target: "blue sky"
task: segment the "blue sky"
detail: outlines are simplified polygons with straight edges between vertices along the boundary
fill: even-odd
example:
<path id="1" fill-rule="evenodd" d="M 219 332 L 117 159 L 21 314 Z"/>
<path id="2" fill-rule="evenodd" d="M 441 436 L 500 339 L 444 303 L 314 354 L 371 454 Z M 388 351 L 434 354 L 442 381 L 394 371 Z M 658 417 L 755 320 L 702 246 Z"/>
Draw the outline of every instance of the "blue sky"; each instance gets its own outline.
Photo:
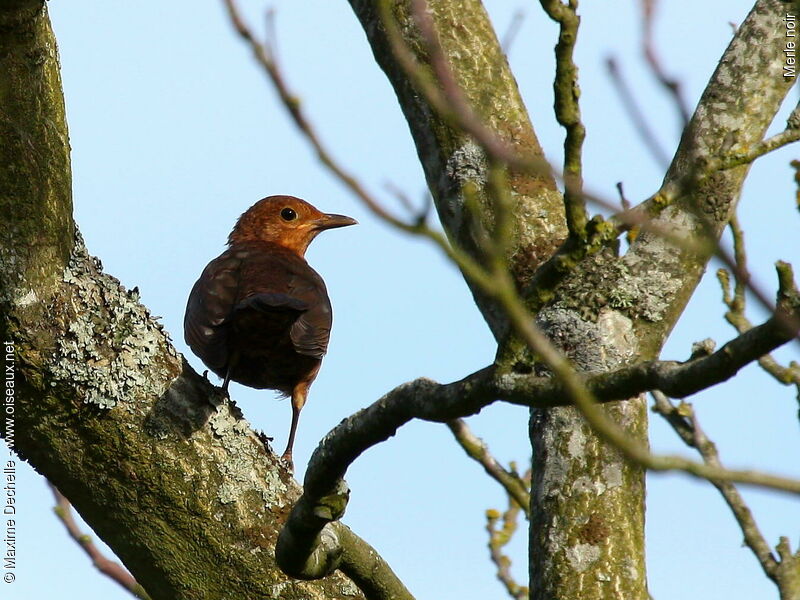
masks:
<path id="1" fill-rule="evenodd" d="M 372 217 L 323 169 L 293 129 L 264 78 L 230 28 L 220 2 L 48 2 L 60 49 L 73 156 L 75 215 L 90 251 L 127 287 L 139 286 L 143 302 L 159 316 L 183 353 L 181 326 L 187 293 L 205 264 L 220 252 L 236 217 L 259 198 L 272 194 L 297 194 L 325 211 L 353 215 L 361 225 L 319 236 L 306 258 L 326 279 L 336 315 L 330 350 L 302 416 L 294 453 L 299 476 L 317 441 L 339 421 L 402 382 L 422 375 L 449 382 L 484 366 L 493 360 L 493 342 L 459 274 L 432 246 L 397 233 Z M 484 510 L 505 505 L 505 496 L 461 451 L 443 426 L 415 422 L 361 458 L 347 475 L 353 495 L 344 521 L 379 550 L 419 598 L 505 597 L 487 558 Z M 273 0 L 279 55 L 289 80 L 325 140 L 345 165 L 391 205 L 385 186 L 389 182 L 422 199 L 424 181 L 407 128 L 388 83 L 375 64 L 361 29 L 346 2 Z M 660 139 L 671 155 L 679 126 L 672 106 L 649 76 L 639 54 L 636 2 L 585 3 L 577 59 L 582 74 L 582 107 L 587 129 L 585 176 L 591 188 L 615 199 L 615 183 L 623 180 L 627 197 L 636 202 L 657 189 L 664 171 L 646 155 L 602 65 L 609 54 L 620 61 Z M 655 598 L 767 597 L 771 590 L 719 496 L 710 486 L 679 475 L 654 475 L 648 481 L 648 562 L 651 592 Z M 790 389 L 779 387 L 752 366 L 743 377 L 692 399 L 708 434 L 718 443 L 725 463 L 800 476 L 797 405 Z M 26 466 L 21 479 L 18 581 L 0 593 L 13 599 L 130 597 L 97 573 L 55 520 L 45 483 Z M 790 160 L 800 153 L 790 147 L 758 163 L 746 185 L 741 212 L 757 282 L 772 293 L 774 260 L 800 261 Z M 731 35 L 731 22 L 742 22 L 750 0 L 663 3 L 656 36 L 666 68 L 681 79 L 693 107 Z M 509 56 L 547 156 L 559 162 L 563 135 L 552 115 L 552 48 L 557 30 L 533 1 L 487 1 L 498 30 L 504 32 L 517 9 L 526 15 Z M 686 359 L 691 343 L 709 336 L 722 343 L 734 335 L 725 323 L 713 265 L 662 354 L 665 358 Z M 496 404 L 469 422 L 502 461 L 528 461 L 527 410 Z M 232 385 L 232 394 L 252 425 L 274 437 L 278 451 L 285 445 L 291 406 L 268 393 Z M 771 544 L 785 534 L 797 545 L 798 500 L 776 494 L 747 491 L 754 512 Z M 668 428 L 653 417 L 651 429 L 654 450 L 688 453 Z M 525 581 L 525 526 L 510 550 L 518 579 Z M 254 28 L 263 32 L 263 3 L 247 2 Z M 799 358 L 796 344 L 778 353 L 785 360 Z"/>

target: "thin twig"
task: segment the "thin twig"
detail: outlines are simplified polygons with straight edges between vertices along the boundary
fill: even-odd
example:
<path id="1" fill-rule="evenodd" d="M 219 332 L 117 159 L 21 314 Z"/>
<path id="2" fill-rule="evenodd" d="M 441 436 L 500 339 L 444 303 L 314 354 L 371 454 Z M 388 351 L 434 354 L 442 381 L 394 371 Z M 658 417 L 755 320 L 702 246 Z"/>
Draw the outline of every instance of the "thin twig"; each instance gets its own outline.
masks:
<path id="1" fill-rule="evenodd" d="M 708 160 L 707 168 L 711 171 L 724 170 L 751 163 L 757 159 L 767 154 L 794 142 L 800 140 L 800 127 L 787 128 L 787 129 L 764 140 L 757 144 L 752 145 L 747 151 L 736 152 L 732 152 L 725 156 L 715 159 Z"/>
<path id="2" fill-rule="evenodd" d="M 665 168 L 669 165 L 670 159 L 658 141 L 636 99 L 622 74 L 615 58 L 610 56 L 606 60 L 606 66 L 612 83 L 620 98 L 623 105 L 631 119 L 634 129 L 653 158 L 658 165 Z"/>
<path id="3" fill-rule="evenodd" d="M 723 468 L 715 444 L 709 439 L 701 427 L 691 405 L 684 403 L 677 407 L 670 401 L 666 395 L 655 390 L 652 394 L 655 401 L 654 410 L 663 416 L 687 445 L 698 450 L 706 464 L 715 468 Z M 710 483 L 717 488 L 730 508 L 744 536 L 745 543 L 754 553 L 766 575 L 772 580 L 777 582 L 777 573 L 778 563 L 768 543 L 761 533 L 749 508 L 734 484 L 728 481 L 721 481 L 710 479 Z"/>
<path id="4" fill-rule="evenodd" d="M 487 128 L 468 102 L 449 65 L 440 44 L 425 0 L 412 0 L 411 9 L 428 53 L 433 74 L 423 67 L 405 43 L 398 26 L 392 16 L 390 3 L 385 0 L 379 0 L 379 12 L 394 56 L 409 77 L 412 83 L 441 117 L 474 139 L 488 155 L 499 161 L 527 173 L 535 174 L 540 173 L 551 174 L 552 166 L 543 158 L 520 155 L 514 146 L 499 137 Z"/>
<path id="5" fill-rule="evenodd" d="M 446 423 L 456 440 L 468 456 L 480 464 L 488 475 L 500 484 L 506 492 L 522 509 L 527 517 L 529 515 L 530 495 L 524 481 L 516 472 L 507 470 L 496 460 L 483 440 L 474 435 L 467 424 L 461 419 L 454 419 Z"/>
<path id="6" fill-rule="evenodd" d="M 96 569 L 137 598 L 145 600 L 151 599 L 145 590 L 125 568 L 117 562 L 106 558 L 96 546 L 89 535 L 82 532 L 73 516 L 70 502 L 53 484 L 48 482 L 55 499 L 56 505 L 54 511 L 69 535 L 82 549 L 91 560 Z"/>
<path id="7" fill-rule="evenodd" d="M 747 287 L 745 281 L 749 279 L 744 233 L 738 221 L 738 217 L 735 213 L 730 219 L 729 226 L 733 238 L 734 258 L 736 269 L 733 273 L 734 277 L 734 285 L 733 294 L 730 293 L 730 277 L 729 272 L 723 269 L 718 270 L 717 277 L 721 285 L 723 294 L 723 301 L 729 310 L 725 313 L 725 319 L 741 334 L 751 329 L 752 325 L 745 313 L 746 307 L 746 293 Z M 788 367 L 782 365 L 769 354 L 765 354 L 757 360 L 761 368 L 781 384 L 796 386 L 798 400 L 800 398 L 800 365 L 792 361 Z"/>
<path id="8" fill-rule="evenodd" d="M 501 515 L 499 511 L 491 509 L 486 512 L 487 523 L 486 527 L 489 537 L 488 545 L 490 553 L 490 557 L 496 568 L 496 576 L 503 585 L 510 596 L 518 600 L 526 600 L 529 596 L 528 588 L 517 583 L 510 572 L 511 562 L 510 558 L 503 553 L 503 549 L 511 540 L 517 530 L 517 522 L 521 507 L 513 497 L 509 496 L 508 508 Z M 524 482 L 529 488 L 531 471 L 529 469 L 524 476 Z"/>
<path id="9" fill-rule="evenodd" d="M 504 53 L 508 56 L 519 31 L 525 18 L 526 14 L 522 9 L 517 9 L 512 16 L 511 20 L 502 38 L 500 45 Z"/>
<path id="10" fill-rule="evenodd" d="M 796 160 L 791 160 L 790 165 L 794 171 L 794 175 L 793 177 L 795 184 L 795 206 L 798 211 L 800 211 L 800 161 Z"/>
<path id="11" fill-rule="evenodd" d="M 413 229 L 406 223 L 384 210 L 357 180 L 340 166 L 327 151 L 314 129 L 305 116 L 300 99 L 291 92 L 274 57 L 275 53 L 272 48 L 259 42 L 243 19 L 234 0 L 224 0 L 232 24 L 237 32 L 251 49 L 256 60 L 264 69 L 296 126 L 311 144 L 321 162 L 379 217 L 396 227 L 405 230 Z"/>
<path id="12" fill-rule="evenodd" d="M 676 79 L 667 75 L 656 52 L 653 33 L 655 9 L 657 0 L 642 0 L 642 51 L 646 61 L 650 66 L 653 73 L 658 82 L 664 87 L 672 98 L 681 121 L 682 129 L 688 124 L 691 116 L 687 103 L 683 95 L 681 83 Z"/>

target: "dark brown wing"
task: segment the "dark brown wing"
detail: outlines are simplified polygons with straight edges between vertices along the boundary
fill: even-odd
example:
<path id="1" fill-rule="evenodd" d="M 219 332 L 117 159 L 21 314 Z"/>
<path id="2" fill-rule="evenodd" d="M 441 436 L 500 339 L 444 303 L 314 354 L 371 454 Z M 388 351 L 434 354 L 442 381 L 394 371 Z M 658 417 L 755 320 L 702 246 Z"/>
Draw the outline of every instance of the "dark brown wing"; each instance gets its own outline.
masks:
<path id="1" fill-rule="evenodd" d="M 299 354 L 319 359 L 325 355 L 329 339 L 332 321 L 332 310 L 323 280 L 306 262 L 303 258 L 281 247 L 269 247 L 269 251 L 253 252 L 243 266 L 243 281 L 249 282 L 241 289 L 242 303 L 252 302 L 251 298 L 268 296 L 273 304 L 274 309 L 285 309 L 291 306 L 304 309 L 299 311 L 289 330 L 289 334 L 294 350 Z M 278 297 L 285 298 L 285 302 L 279 307 L 275 301 Z M 262 310 L 267 310 L 262 299 Z"/>
<path id="2" fill-rule="evenodd" d="M 227 322 L 237 301 L 241 258 L 226 252 L 209 263 L 191 290 L 188 300 L 184 321 L 184 338 L 194 353 L 213 371 L 223 377 L 229 357 L 227 338 L 229 327 Z"/>
<path id="3" fill-rule="evenodd" d="M 324 297 L 325 302 L 314 307 L 300 316 L 292 326 L 290 334 L 296 352 L 311 357 L 322 359 L 326 353 L 329 340 L 332 322 L 332 312 L 327 293 Z"/>
<path id="4" fill-rule="evenodd" d="M 254 242 L 234 246 L 208 265 L 190 293 L 184 323 L 184 331 L 186 342 L 211 370 L 224 378 L 231 355 L 232 345 L 238 342 L 255 351 L 254 343 L 269 345 L 279 343 L 279 338 L 288 332 L 293 347 L 297 353 L 319 359 L 325 354 L 331 327 L 331 309 L 323 281 L 302 258 L 280 247 Z M 250 330 L 246 340 L 241 338 L 243 330 Z"/>

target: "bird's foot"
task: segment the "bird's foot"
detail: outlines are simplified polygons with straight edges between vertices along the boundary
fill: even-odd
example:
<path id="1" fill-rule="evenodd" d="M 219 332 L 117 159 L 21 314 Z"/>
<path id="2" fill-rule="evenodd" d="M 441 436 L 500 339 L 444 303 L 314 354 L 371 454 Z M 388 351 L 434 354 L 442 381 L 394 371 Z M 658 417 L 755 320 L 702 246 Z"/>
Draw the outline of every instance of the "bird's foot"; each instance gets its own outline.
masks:
<path id="1" fill-rule="evenodd" d="M 291 451 L 287 451 L 279 458 L 286 463 L 288 470 L 292 473 L 294 473 L 294 468 L 293 459 Z"/>

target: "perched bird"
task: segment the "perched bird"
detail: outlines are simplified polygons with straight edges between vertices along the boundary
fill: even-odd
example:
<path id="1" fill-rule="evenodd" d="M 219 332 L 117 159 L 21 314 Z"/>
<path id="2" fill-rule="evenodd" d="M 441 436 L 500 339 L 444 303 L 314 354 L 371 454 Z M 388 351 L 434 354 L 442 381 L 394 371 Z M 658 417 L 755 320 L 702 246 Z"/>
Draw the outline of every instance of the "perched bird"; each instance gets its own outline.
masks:
<path id="1" fill-rule="evenodd" d="M 311 242 L 321 231 L 356 224 L 355 220 L 347 216 L 323 213 L 305 201 L 291 196 L 270 196 L 259 201 L 241 215 L 228 239 L 229 249 L 209 263 L 190 292 L 184 320 L 184 334 L 187 344 L 209 369 L 223 379 L 223 390 L 231 380 L 256 389 L 272 389 L 291 396 L 292 417 L 287 446 L 283 456 L 291 466 L 293 445 L 300 413 L 327 349 L 332 322 L 332 308 L 323 279 L 305 262 L 304 253 Z"/>

